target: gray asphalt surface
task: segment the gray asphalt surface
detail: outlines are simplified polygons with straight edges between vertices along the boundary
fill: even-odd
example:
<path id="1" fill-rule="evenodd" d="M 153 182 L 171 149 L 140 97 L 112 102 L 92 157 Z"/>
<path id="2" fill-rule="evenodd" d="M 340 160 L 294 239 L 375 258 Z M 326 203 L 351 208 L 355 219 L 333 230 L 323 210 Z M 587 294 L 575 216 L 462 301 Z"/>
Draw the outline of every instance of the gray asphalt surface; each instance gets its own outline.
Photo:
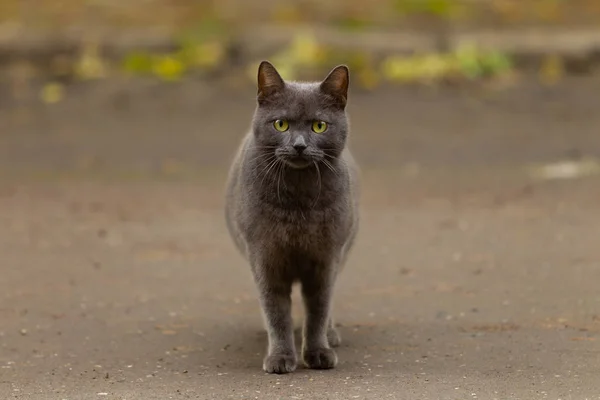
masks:
<path id="1" fill-rule="evenodd" d="M 599 80 L 572 78 L 551 89 L 529 82 L 500 92 L 477 89 L 384 89 L 373 94 L 355 93 L 351 96 L 352 147 L 363 170 L 363 222 L 357 245 L 339 284 L 335 304 L 343 342 L 338 351 L 339 367 L 330 371 L 299 370 L 287 376 L 267 375 L 260 370 L 266 339 L 250 272 L 227 237 L 222 215 L 222 191 L 229 160 L 251 117 L 254 89 L 225 89 L 194 82 L 173 86 L 112 82 L 71 89 L 65 101 L 50 107 L 2 100 L 0 111 L 0 399 L 118 399 L 135 400 L 162 399 L 600 399 L 600 177 L 535 182 L 524 172 L 530 163 L 600 156 Z M 299 327 L 303 313 L 295 294 L 295 315 Z"/>

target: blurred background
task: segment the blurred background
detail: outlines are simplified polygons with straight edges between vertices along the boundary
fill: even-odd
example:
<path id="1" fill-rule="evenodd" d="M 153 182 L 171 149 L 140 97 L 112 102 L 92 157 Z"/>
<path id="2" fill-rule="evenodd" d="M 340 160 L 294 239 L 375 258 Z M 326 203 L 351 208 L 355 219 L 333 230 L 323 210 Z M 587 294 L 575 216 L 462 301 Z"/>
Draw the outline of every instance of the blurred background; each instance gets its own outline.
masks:
<path id="1" fill-rule="evenodd" d="M 445 107 L 459 107 L 456 100 L 470 102 L 472 108 L 488 97 L 512 96 L 532 107 L 555 101 L 550 88 L 572 78 L 588 77 L 594 83 L 600 54 L 600 6 L 593 0 L 470 0 L 380 0 L 367 3 L 359 1 L 263 1 L 250 3 L 242 1 L 111 0 L 19 1 L 0 1 L 0 104 L 3 151 L 0 163 L 11 161 L 1 169 L 5 172 L 21 168 L 44 170 L 43 159 L 60 158 L 49 163 L 67 170 L 93 170 L 104 162 L 116 168 L 117 152 L 107 135 L 114 134 L 124 142 L 139 133 L 155 144 L 143 149 L 136 138 L 122 155 L 123 168 L 143 173 L 153 157 L 166 166 L 158 167 L 174 173 L 189 164 L 225 162 L 220 153 L 228 154 L 245 128 L 251 115 L 257 64 L 265 58 L 273 62 L 286 79 L 320 79 L 337 63 L 347 63 L 352 71 L 352 90 L 360 109 L 370 116 L 369 107 L 381 111 L 380 102 L 391 108 L 393 115 L 417 104 L 420 95 L 444 94 L 426 98 Z M 482 141 L 486 130 L 467 122 L 474 112 L 452 110 L 446 112 L 463 125 L 455 129 Z M 381 143 L 358 134 L 367 159 L 376 151 L 414 151 L 405 145 L 381 148 Z M 424 140 L 422 135 L 407 133 L 423 125 L 402 118 L 403 131 L 410 142 Z M 369 126 L 383 136 L 381 140 L 400 140 L 398 134 L 386 136 L 393 124 L 386 128 Z M 32 133 L 36 148 L 23 149 L 23 135 L 15 132 Z M 69 147 L 53 142 L 55 136 L 69 136 L 77 143 Z M 442 133 L 448 125 L 446 120 L 439 126 L 424 126 L 423 131 Z M 14 148 L 35 153 L 34 160 L 26 160 Z M 431 125 L 441 120 L 423 106 Z M 217 121 L 216 109 L 235 117 Z M 522 95 L 514 91 L 529 85 L 537 86 Z M 442 157 L 457 159 L 453 152 L 444 151 Z M 407 93 L 408 100 L 390 93 Z M 228 133 L 207 134 L 215 128 Z M 391 114 L 381 114 L 378 121 L 390 118 Z M 398 101 L 387 102 L 384 92 Z M 143 153 L 137 162 L 132 151 Z M 506 100 L 509 107 L 517 107 L 513 100 Z M 591 102 L 584 102 L 583 108 L 593 107 Z M 389 156 L 399 162 L 406 157 Z M 527 95 L 536 100 L 520 100 Z M 479 156 L 466 148 L 471 157 Z"/>
<path id="2" fill-rule="evenodd" d="M 599 251 L 597 246 L 600 190 L 600 2 L 596 0 L 331 0 L 327 1 L 223 0 L 0 0 L 0 367 L 0 398 L 34 399 L 141 398 L 227 398 L 235 390 L 241 397 L 278 396 L 283 385 L 298 399 L 320 389 L 345 400 L 350 386 L 356 398 L 391 398 L 405 392 L 439 400 L 451 392 L 455 398 L 585 398 L 597 395 L 600 342 Z M 325 374 L 302 372 L 276 381 L 259 373 L 266 344 L 251 276 L 231 244 L 222 219 L 224 185 L 230 161 L 251 120 L 255 105 L 257 64 L 263 59 L 271 60 L 285 79 L 320 80 L 339 62 L 351 69 L 350 117 L 352 122 L 351 148 L 363 171 L 363 221 L 360 239 L 337 291 L 336 314 L 346 344 L 339 351 L 341 369 Z M 294 315 L 302 316 L 298 300 Z"/>

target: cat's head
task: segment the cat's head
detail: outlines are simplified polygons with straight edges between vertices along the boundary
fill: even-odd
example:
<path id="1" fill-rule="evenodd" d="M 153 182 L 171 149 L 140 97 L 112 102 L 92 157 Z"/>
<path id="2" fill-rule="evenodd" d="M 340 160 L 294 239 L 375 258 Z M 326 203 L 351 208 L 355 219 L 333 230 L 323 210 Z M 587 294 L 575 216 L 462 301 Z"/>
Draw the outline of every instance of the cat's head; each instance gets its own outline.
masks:
<path id="1" fill-rule="evenodd" d="M 253 129 L 257 146 L 264 150 L 271 151 L 288 166 L 298 169 L 308 167 L 323 160 L 330 161 L 341 154 L 345 146 L 348 133 L 348 121 L 345 111 L 347 101 L 349 81 L 349 72 L 347 66 L 341 65 L 333 69 L 322 82 L 298 82 L 284 81 L 273 65 L 263 60 L 258 69 L 258 102 L 253 122 Z"/>

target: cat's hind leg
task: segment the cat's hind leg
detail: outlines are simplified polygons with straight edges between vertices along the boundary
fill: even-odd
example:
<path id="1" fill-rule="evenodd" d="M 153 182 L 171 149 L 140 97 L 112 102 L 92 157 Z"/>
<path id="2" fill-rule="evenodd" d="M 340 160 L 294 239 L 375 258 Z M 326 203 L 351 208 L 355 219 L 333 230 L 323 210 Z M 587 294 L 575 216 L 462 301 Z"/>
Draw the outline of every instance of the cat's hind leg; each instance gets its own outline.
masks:
<path id="1" fill-rule="evenodd" d="M 341 336 L 339 332 L 335 327 L 335 323 L 334 322 L 333 317 L 330 316 L 329 320 L 329 324 L 328 328 L 327 335 L 328 342 L 330 347 L 334 348 L 340 346 L 342 341 Z"/>

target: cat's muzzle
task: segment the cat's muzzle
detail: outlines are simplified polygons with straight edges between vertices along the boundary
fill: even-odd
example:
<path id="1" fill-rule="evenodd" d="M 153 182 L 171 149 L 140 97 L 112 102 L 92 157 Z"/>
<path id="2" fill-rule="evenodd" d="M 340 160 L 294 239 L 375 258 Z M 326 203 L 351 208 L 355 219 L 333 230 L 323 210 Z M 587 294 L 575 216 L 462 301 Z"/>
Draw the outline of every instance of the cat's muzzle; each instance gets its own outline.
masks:
<path id="1" fill-rule="evenodd" d="M 308 167 L 313 164 L 313 161 L 311 157 L 304 155 L 296 155 L 294 156 L 289 156 L 284 158 L 283 161 L 292 168 L 301 169 Z"/>
<path id="2" fill-rule="evenodd" d="M 290 146 L 289 148 L 283 149 L 280 151 L 276 151 L 276 156 L 281 160 L 288 166 L 295 169 L 303 169 L 308 167 L 314 165 L 315 162 L 319 161 L 319 154 L 311 148 L 305 145 L 303 146 Z"/>

